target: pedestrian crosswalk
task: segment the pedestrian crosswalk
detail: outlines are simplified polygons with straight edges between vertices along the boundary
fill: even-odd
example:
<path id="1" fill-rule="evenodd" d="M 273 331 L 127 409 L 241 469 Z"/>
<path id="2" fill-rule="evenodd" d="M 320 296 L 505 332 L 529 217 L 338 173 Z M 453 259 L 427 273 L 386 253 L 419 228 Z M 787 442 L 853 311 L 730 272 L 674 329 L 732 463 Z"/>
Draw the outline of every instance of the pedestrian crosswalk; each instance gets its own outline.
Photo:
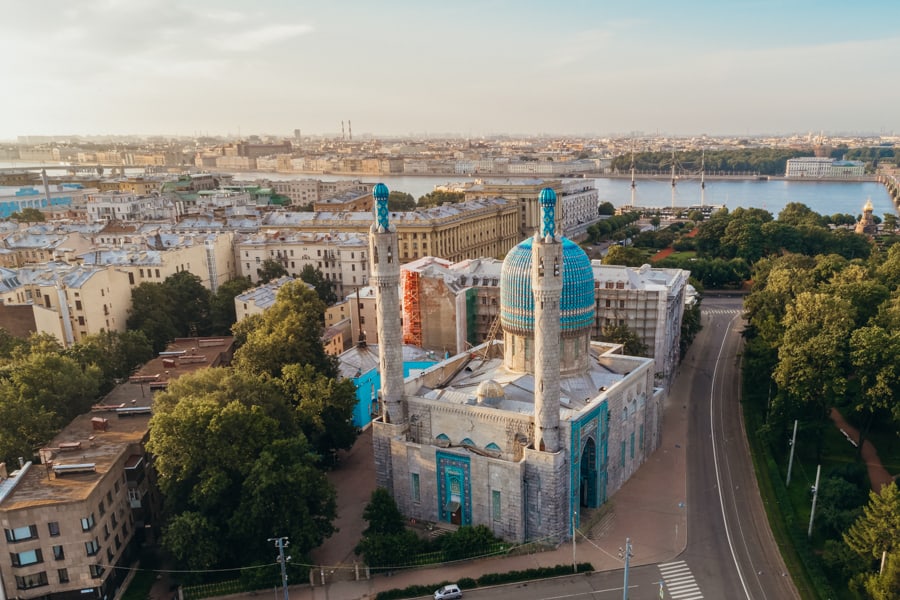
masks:
<path id="1" fill-rule="evenodd" d="M 705 309 L 701 309 L 702 314 L 709 315 L 732 315 L 741 313 L 741 309 L 707 309 L 703 308 Z"/>
<path id="2" fill-rule="evenodd" d="M 658 565 L 660 571 L 664 582 L 665 597 L 674 600 L 698 600 L 704 598 L 686 562 L 682 560 L 668 563 L 662 563 Z"/>

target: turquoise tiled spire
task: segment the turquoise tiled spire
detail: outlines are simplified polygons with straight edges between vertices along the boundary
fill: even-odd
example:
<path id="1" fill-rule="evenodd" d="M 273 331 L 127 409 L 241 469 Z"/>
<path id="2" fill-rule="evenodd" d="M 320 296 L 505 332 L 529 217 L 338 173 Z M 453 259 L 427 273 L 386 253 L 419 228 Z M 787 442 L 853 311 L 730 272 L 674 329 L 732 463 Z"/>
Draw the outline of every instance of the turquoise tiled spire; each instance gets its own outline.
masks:
<path id="1" fill-rule="evenodd" d="M 389 191 L 386 185 L 382 183 L 377 183 L 373 189 L 373 194 L 375 201 L 376 224 L 380 228 L 387 230 L 389 226 L 388 215 L 388 205 Z"/>

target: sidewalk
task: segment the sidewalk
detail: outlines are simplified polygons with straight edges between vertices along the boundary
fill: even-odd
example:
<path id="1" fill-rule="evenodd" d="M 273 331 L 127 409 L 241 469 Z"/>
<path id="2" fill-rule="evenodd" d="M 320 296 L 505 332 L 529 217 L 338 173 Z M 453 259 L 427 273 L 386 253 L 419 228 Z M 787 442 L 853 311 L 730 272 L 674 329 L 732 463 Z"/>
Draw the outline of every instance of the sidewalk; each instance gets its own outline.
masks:
<path id="1" fill-rule="evenodd" d="M 597 571 L 621 569 L 624 563 L 616 556 L 628 537 L 632 541 L 632 566 L 651 564 L 673 559 L 683 551 L 687 543 L 686 500 L 686 459 L 687 413 L 684 397 L 677 379 L 665 404 L 661 444 L 638 471 L 608 502 L 607 513 L 588 531 L 580 531 L 575 548 L 575 562 L 590 562 Z M 312 587 L 306 582 L 288 587 L 291 600 L 352 600 L 373 598 L 378 592 L 417 584 L 430 585 L 493 573 L 573 563 L 572 543 L 565 543 L 554 550 L 524 555 L 445 564 L 438 567 L 394 571 L 391 576 L 377 574 L 367 580 L 361 566 L 359 581 L 336 581 L 325 586 Z M 375 486 L 374 467 L 371 458 L 371 429 L 363 432 L 351 450 L 342 454 L 340 466 L 327 475 L 337 489 L 338 515 L 335 523 L 339 531 L 311 553 L 317 566 L 317 581 L 323 571 L 327 576 L 340 568 L 346 575 L 354 573 L 354 563 L 359 560 L 352 551 L 367 524 L 361 516 Z M 258 600 L 257 596 L 271 596 L 280 600 L 281 589 L 229 596 L 230 600 Z"/>

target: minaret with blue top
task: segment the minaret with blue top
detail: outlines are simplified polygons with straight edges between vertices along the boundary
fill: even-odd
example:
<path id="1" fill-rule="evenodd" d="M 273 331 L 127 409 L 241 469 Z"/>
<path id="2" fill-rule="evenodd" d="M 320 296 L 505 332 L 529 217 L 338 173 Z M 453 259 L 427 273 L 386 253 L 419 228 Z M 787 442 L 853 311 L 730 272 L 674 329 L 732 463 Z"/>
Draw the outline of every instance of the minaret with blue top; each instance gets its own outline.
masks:
<path id="1" fill-rule="evenodd" d="M 531 276 L 534 301 L 534 346 L 535 350 L 534 365 L 535 437 L 534 450 L 556 453 L 560 448 L 559 421 L 560 415 L 560 303 L 563 286 L 563 256 L 561 240 L 556 237 L 555 220 L 556 193 L 550 188 L 543 188 L 539 197 L 542 213 L 541 229 L 536 233 L 532 246 Z"/>
<path id="2" fill-rule="evenodd" d="M 385 423 L 399 424 L 403 422 L 402 406 L 403 386 L 403 367 L 401 313 L 399 289 L 400 269 L 398 237 L 395 227 L 389 223 L 388 201 L 389 191 L 386 185 L 379 183 L 374 186 L 373 193 L 375 200 L 375 221 L 370 229 L 369 238 L 371 268 L 370 283 L 375 288 L 378 344 L 379 348 L 380 396 L 382 407 L 382 416 Z"/>

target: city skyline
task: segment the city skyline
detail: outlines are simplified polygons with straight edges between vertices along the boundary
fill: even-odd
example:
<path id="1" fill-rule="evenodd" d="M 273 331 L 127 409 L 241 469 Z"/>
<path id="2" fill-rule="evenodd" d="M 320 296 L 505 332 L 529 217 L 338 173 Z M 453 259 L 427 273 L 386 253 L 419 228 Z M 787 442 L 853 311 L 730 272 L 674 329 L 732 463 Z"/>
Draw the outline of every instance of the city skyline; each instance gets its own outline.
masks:
<path id="1" fill-rule="evenodd" d="M 206 2 L 90 0 L 64 5 L 44 0 L 12 5 L 0 25 L 0 48 L 8 59 L 0 63 L 0 77 L 6 92 L 0 98 L 0 140 L 15 140 L 18 135 L 289 135 L 296 128 L 309 135 L 341 135 L 342 122 L 357 135 L 397 136 L 447 133 L 473 137 L 501 134 L 626 134 L 637 131 L 679 135 L 749 135 L 818 131 L 896 134 L 900 119 L 893 107 L 900 94 L 900 83 L 890 76 L 893 57 L 900 55 L 900 35 L 894 31 L 900 5 L 874 0 L 852 6 L 832 1 L 660 2 L 568 2 L 562 5 L 501 0 L 438 5 L 401 1 L 372 5 L 362 2 L 297 4 L 266 0 L 249 7 L 234 1 Z"/>

